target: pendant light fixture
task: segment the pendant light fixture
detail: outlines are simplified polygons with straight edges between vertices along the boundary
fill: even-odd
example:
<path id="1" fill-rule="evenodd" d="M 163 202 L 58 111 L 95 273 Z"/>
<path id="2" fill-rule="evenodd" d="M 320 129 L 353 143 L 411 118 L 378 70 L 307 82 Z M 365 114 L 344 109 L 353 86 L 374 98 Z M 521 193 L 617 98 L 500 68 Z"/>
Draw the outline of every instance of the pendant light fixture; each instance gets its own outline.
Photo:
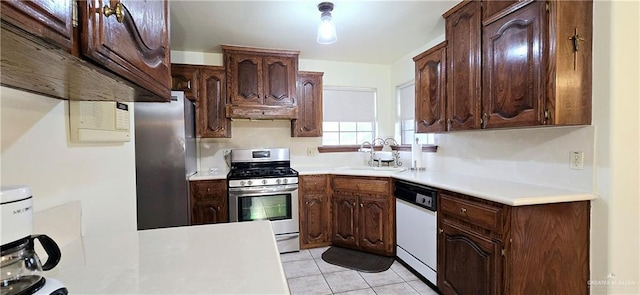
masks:
<path id="1" fill-rule="evenodd" d="M 337 37 L 335 25 L 332 20 L 331 12 L 334 7 L 333 3 L 329 2 L 323 2 L 318 4 L 318 8 L 321 13 L 321 21 L 318 28 L 317 43 L 322 44 L 331 44 L 337 42 Z"/>

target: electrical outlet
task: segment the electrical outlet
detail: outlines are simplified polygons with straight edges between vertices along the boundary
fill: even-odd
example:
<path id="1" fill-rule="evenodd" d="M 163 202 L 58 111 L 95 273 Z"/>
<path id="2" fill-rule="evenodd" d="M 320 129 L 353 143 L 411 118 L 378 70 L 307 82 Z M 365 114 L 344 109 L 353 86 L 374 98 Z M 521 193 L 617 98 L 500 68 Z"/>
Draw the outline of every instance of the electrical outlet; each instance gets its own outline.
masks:
<path id="1" fill-rule="evenodd" d="M 584 152 L 581 152 L 574 151 L 570 152 L 570 168 L 574 170 L 583 170 L 584 162 Z"/>
<path id="2" fill-rule="evenodd" d="M 314 157 L 316 156 L 318 152 L 317 148 L 307 148 L 307 156 L 310 157 Z"/>

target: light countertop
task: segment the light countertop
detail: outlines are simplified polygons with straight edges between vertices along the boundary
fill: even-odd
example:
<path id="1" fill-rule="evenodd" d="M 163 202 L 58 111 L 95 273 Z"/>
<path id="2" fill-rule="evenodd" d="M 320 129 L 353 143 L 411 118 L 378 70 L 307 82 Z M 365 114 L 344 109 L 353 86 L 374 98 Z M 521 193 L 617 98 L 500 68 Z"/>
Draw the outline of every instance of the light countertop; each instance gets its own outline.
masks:
<path id="1" fill-rule="evenodd" d="M 270 221 L 256 221 L 251 222 L 229 223 L 147 230 L 109 235 L 85 236 L 62 247 L 62 258 L 59 265 L 50 271 L 45 272 L 45 276 L 56 278 L 66 285 L 71 294 L 290 294 L 280 259 Z"/>
<path id="2" fill-rule="evenodd" d="M 468 195 L 479 198 L 512 206 L 518 206 L 578 201 L 593 200 L 597 198 L 596 194 L 590 192 L 586 192 L 515 182 L 465 175 L 451 173 L 425 170 L 427 171 L 406 171 L 393 174 L 392 178 L 403 180 L 447 190 Z"/>
<path id="3" fill-rule="evenodd" d="M 191 181 L 204 180 L 209 180 L 226 179 L 229 169 L 213 169 L 213 172 L 212 170 L 206 171 L 199 171 L 189 177 L 190 182 Z"/>
<path id="4" fill-rule="evenodd" d="M 390 167 L 374 168 L 364 166 L 360 167 L 310 166 L 293 166 L 301 175 L 326 174 L 339 175 L 386 177 L 404 180 L 468 195 L 512 206 L 517 206 L 589 200 L 593 200 L 598 197 L 595 193 L 543 186 L 539 185 L 495 179 L 430 170 L 422 171 L 394 171 Z M 193 177 L 189 180 L 218 179 L 224 179 L 227 175 L 210 175 L 206 173 Z"/>

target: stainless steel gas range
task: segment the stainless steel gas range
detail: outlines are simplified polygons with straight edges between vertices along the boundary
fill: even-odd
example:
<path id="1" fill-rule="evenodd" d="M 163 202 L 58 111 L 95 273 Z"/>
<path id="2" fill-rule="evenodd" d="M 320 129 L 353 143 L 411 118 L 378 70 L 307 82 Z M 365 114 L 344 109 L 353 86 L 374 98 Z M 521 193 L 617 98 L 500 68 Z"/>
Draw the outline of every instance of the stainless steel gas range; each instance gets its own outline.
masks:
<path id="1" fill-rule="evenodd" d="M 229 222 L 237 222 L 270 219 L 280 253 L 299 251 L 298 196 L 298 172 L 290 167 L 290 156 L 289 149 L 236 149 L 231 151 L 230 160 L 230 171 L 227 176 L 228 182 L 229 214 Z"/>

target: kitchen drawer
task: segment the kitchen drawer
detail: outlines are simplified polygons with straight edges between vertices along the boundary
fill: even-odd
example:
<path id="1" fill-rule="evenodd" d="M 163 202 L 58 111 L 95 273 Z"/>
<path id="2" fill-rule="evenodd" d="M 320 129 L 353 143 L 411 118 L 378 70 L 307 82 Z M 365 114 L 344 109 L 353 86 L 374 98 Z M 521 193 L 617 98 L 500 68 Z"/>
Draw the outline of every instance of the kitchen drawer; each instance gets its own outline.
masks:
<path id="1" fill-rule="evenodd" d="M 334 176 L 332 182 L 332 190 L 337 191 L 350 192 L 362 194 L 370 194 L 388 196 L 390 195 L 390 179 L 382 179 L 363 177 L 354 177 Z"/>
<path id="2" fill-rule="evenodd" d="M 192 181 L 191 184 L 192 188 L 192 192 L 195 198 L 210 198 L 216 196 L 227 196 L 226 180 L 201 180 L 199 181 Z"/>
<path id="3" fill-rule="evenodd" d="M 440 193 L 439 207 L 438 212 L 441 214 L 449 215 L 468 222 L 475 225 L 491 230 L 498 230 L 501 228 L 503 212 L 501 208 L 495 207 L 490 205 L 459 198 L 456 197 L 443 192 Z"/>
<path id="4" fill-rule="evenodd" d="M 301 187 L 305 193 L 326 193 L 327 189 L 327 175 L 304 175 L 299 178 Z"/>

